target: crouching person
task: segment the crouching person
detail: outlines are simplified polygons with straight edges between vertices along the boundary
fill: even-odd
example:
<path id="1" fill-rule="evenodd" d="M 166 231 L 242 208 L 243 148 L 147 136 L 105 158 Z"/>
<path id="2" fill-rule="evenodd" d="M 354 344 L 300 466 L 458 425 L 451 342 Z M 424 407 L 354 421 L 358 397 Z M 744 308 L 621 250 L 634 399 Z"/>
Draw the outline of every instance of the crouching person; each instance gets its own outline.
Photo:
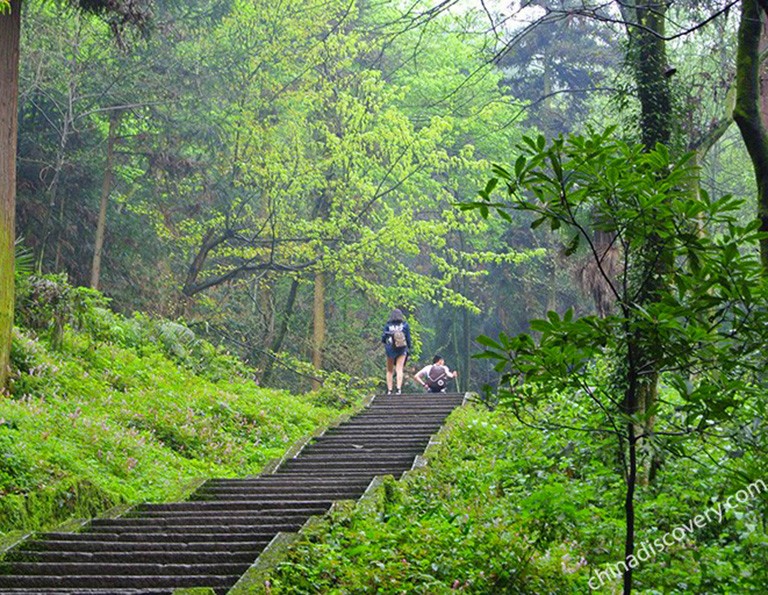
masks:
<path id="1" fill-rule="evenodd" d="M 458 376 L 458 371 L 451 371 L 445 364 L 445 360 L 440 356 L 435 354 L 432 364 L 426 366 L 416 373 L 415 377 L 416 381 L 424 387 L 429 392 L 435 393 L 446 392 L 446 388 L 449 380 Z"/>

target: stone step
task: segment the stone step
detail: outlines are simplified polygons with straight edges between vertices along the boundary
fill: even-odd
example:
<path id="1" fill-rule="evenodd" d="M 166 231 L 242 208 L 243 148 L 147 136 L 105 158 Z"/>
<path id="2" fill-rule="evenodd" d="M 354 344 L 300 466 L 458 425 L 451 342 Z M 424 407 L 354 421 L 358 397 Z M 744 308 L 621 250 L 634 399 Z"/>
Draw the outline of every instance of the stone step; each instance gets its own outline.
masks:
<path id="1" fill-rule="evenodd" d="M 105 589 L 91 588 L 61 588 L 57 587 L 39 588 L 4 588 L 1 595 L 174 595 L 174 588 L 160 589 L 148 588 L 140 589 L 126 588 L 128 589 L 118 588 Z"/>
<path id="2" fill-rule="evenodd" d="M 455 409 L 455 405 L 450 402 L 441 402 L 421 403 L 417 400 L 411 401 L 374 401 L 371 405 L 364 413 L 375 414 L 385 412 L 391 412 L 397 414 L 442 414 L 446 417 Z"/>
<path id="3" fill-rule="evenodd" d="M 339 479 L 311 476 L 311 481 L 307 480 L 307 475 L 298 475 L 286 477 L 279 473 L 269 475 L 269 481 L 251 480 L 219 480 L 206 483 L 198 490 L 203 490 L 209 487 L 215 488 L 222 487 L 249 488 L 270 490 L 293 489 L 309 490 L 336 489 L 345 489 L 349 487 L 368 487 L 372 478 L 370 474 L 349 475 Z"/>
<path id="4" fill-rule="evenodd" d="M 412 454 L 422 454 L 424 450 L 431 440 L 428 438 L 421 439 L 419 443 L 411 443 L 404 445 L 369 442 L 362 437 L 359 440 L 331 441 L 318 442 L 306 447 L 296 458 L 300 458 L 305 455 L 326 452 L 363 452 L 389 454 L 407 453 Z"/>
<path id="5" fill-rule="evenodd" d="M 306 449 L 314 446 L 328 444 L 344 444 L 353 445 L 366 444 L 374 446 L 413 447 L 421 445 L 428 441 L 432 434 L 424 435 L 386 436 L 380 438 L 369 436 L 365 436 L 359 437 L 355 436 L 345 437 L 343 433 L 329 434 L 327 433 L 314 439 L 303 448 Z"/>
<path id="6" fill-rule="evenodd" d="M 300 527 L 309 515 L 305 515 L 304 519 L 296 518 L 282 522 L 272 522 L 271 518 L 252 524 L 234 524 L 231 520 L 226 524 L 193 524 L 155 523 L 151 519 L 135 524 L 114 523 L 107 525 L 102 525 L 90 528 L 86 534 L 95 535 L 103 533 L 121 535 L 125 533 L 136 533 L 141 532 L 145 534 L 168 533 L 192 535 L 202 533 L 213 533 L 244 534 L 286 531 L 292 531 Z"/>
<path id="7" fill-rule="evenodd" d="M 210 526 L 235 524 L 240 525 L 255 525 L 261 523 L 279 523 L 290 522 L 308 515 L 306 509 L 297 508 L 289 511 L 281 510 L 277 512 L 273 511 L 251 512 L 228 512 L 224 514 L 217 511 L 205 513 L 199 513 L 190 511 L 178 513 L 150 513 L 139 516 L 131 516 L 112 519 L 114 526 L 136 526 L 149 524 L 158 525 L 181 525 Z"/>
<path id="8" fill-rule="evenodd" d="M 376 395 L 368 409 L 383 405 L 391 405 L 404 407 L 421 408 L 426 408 L 432 406 L 453 406 L 454 408 L 463 402 L 463 395 L 456 393 L 432 393 L 423 392 L 419 393 L 410 393 L 399 395 Z"/>
<path id="9" fill-rule="evenodd" d="M 313 460 L 305 458 L 293 459 L 284 462 L 281 466 L 282 469 L 289 469 L 293 468 L 306 470 L 311 469 L 325 469 L 329 471 L 335 471 L 347 469 L 364 469 L 373 472 L 377 474 L 384 470 L 398 469 L 407 470 L 415 456 L 410 456 L 408 459 L 385 462 L 378 462 L 375 460 L 349 461 L 319 460 Z"/>
<path id="10" fill-rule="evenodd" d="M 413 439 L 419 438 L 429 440 L 436 432 L 438 428 L 431 428 L 427 429 L 421 428 L 406 431 L 394 428 L 390 429 L 380 429 L 375 432 L 366 427 L 357 427 L 353 428 L 341 428 L 329 430 L 323 437 L 344 438 L 354 440 L 366 439 L 383 442 L 399 438 L 404 434 Z"/>
<path id="11" fill-rule="evenodd" d="M 412 424 L 433 424 L 440 425 L 445 418 L 442 412 L 425 414 L 397 413 L 391 413 L 383 411 L 360 415 L 337 427 L 348 427 L 363 423 L 375 423 L 387 426 L 401 424 L 407 425 Z"/>
<path id="12" fill-rule="evenodd" d="M 404 473 L 410 469 L 405 469 L 401 466 L 387 467 L 381 467 L 374 470 L 376 475 L 381 476 L 391 475 L 396 478 L 399 478 Z M 330 467 L 316 466 L 318 467 L 312 467 L 312 470 L 319 475 L 335 476 L 337 472 L 334 468 Z M 298 467 L 294 469 L 302 472 L 306 470 L 306 467 Z M 295 468 L 288 467 L 285 472 L 289 473 Z"/>
<path id="13" fill-rule="evenodd" d="M 172 512 L 181 511 L 246 510 L 280 510 L 301 508 L 311 510 L 325 510 L 332 504 L 332 499 L 324 497 L 320 499 L 300 499 L 266 500 L 257 498 L 229 501 L 190 501 L 162 504 L 151 504 L 142 506 L 142 510 L 154 512 L 161 511 L 167 511 Z"/>
<path id="14" fill-rule="evenodd" d="M 230 489 L 208 494 L 201 494 L 191 502 L 230 501 L 242 501 L 250 498 L 262 500 L 263 495 L 259 494 L 254 494 L 246 489 Z M 323 494 L 323 498 L 327 498 L 331 500 L 340 500 L 359 497 L 366 489 L 361 487 L 350 490 L 341 490 L 331 493 Z M 288 497 L 292 494 L 287 491 L 283 497 Z M 279 497 L 279 493 L 274 496 Z M 304 511 L 304 509 L 296 509 Z"/>
<path id="15" fill-rule="evenodd" d="M 182 542 L 177 539 L 162 542 L 142 541 L 132 542 L 122 541 L 118 543 L 110 540 L 88 539 L 68 539 L 72 534 L 66 533 L 64 538 L 41 541 L 34 541 L 24 546 L 30 551 L 69 552 L 121 552 L 125 553 L 138 552 L 178 552 L 182 553 L 231 552 L 246 552 L 261 551 L 268 544 L 272 537 L 257 539 L 242 539 L 239 535 L 236 539 L 229 535 L 227 540 L 217 541 L 206 541 Z"/>
<path id="16" fill-rule="evenodd" d="M 224 542 L 234 537 L 234 541 L 245 541 L 249 542 L 269 540 L 274 536 L 275 532 L 267 530 L 255 530 L 245 533 L 240 533 L 234 536 L 227 532 L 218 532 L 208 528 L 208 532 L 194 533 L 183 533 L 171 531 L 147 533 L 141 532 L 83 533 L 44 534 L 43 541 L 91 542 L 105 542 L 109 541 L 118 542 L 116 548 L 127 542 L 167 543 L 182 542 L 186 543 L 201 542 Z"/>
<path id="17" fill-rule="evenodd" d="M 325 434 L 331 433 L 329 432 L 357 429 L 365 427 L 371 431 L 373 435 L 390 432 L 395 429 L 408 430 L 417 429 L 428 429 L 439 428 L 441 424 L 438 422 L 425 421 L 420 419 L 380 421 L 374 419 L 370 420 L 364 419 L 357 421 L 352 421 L 339 426 L 332 427 L 326 430 Z M 408 434 L 403 435 L 408 437 Z"/>
<path id="18" fill-rule="evenodd" d="M 53 588 L 64 589 L 70 588 L 83 589 L 95 588 L 104 590 L 108 589 L 151 589 L 205 587 L 217 589 L 222 587 L 229 588 L 240 578 L 241 574 L 229 575 L 197 575 L 189 574 L 164 576 L 152 575 L 116 575 L 112 576 L 94 575 L 62 575 L 56 576 L 34 575 L 0 575 L 0 589 L 11 588 L 30 590 L 29 589 Z M 68 593 L 74 592 L 68 589 Z"/>
<path id="19" fill-rule="evenodd" d="M 243 494 L 242 500 L 267 503 L 282 502 L 287 498 L 296 498 L 306 503 L 311 502 L 325 502 L 335 500 L 337 496 L 346 493 L 352 493 L 364 488 L 362 486 L 350 489 L 324 489 L 320 490 L 283 488 L 279 490 L 264 490 L 248 488 L 222 488 L 211 490 L 203 490 L 196 492 L 188 503 L 201 503 L 210 502 L 212 498 L 218 498 L 224 494 Z M 311 455 L 311 458 L 324 455 Z"/>
<path id="20" fill-rule="evenodd" d="M 414 450 L 404 453 L 384 453 L 368 452 L 360 450 L 354 450 L 341 453 L 336 453 L 308 452 L 304 453 L 299 457 L 287 461 L 299 463 L 320 463 L 324 462 L 333 463 L 341 467 L 343 467 L 349 464 L 362 465 L 370 464 L 374 466 L 381 465 L 395 465 L 399 464 L 407 466 L 413 459 L 417 455 L 422 452 L 418 450 Z M 264 498 L 271 498 L 265 495 Z"/>
<path id="21" fill-rule="evenodd" d="M 290 508 L 277 511 L 269 510 L 264 511 L 252 510 L 240 511 L 236 510 L 226 511 L 215 510 L 211 511 L 197 511 L 193 510 L 181 511 L 160 511 L 150 512 L 146 511 L 137 516 L 130 515 L 122 518 L 127 519 L 145 519 L 149 521 L 166 522 L 180 524 L 196 522 L 207 523 L 209 519 L 230 519 L 237 522 L 248 519 L 255 521 L 266 519 L 289 519 L 299 517 L 308 513 L 308 508 Z M 321 513 L 326 509 L 319 507 L 317 509 Z M 240 496 L 237 500 L 243 500 Z"/>
<path id="22" fill-rule="evenodd" d="M 364 428 L 369 430 L 374 435 L 391 432 L 396 430 L 406 432 L 424 430 L 436 431 L 440 427 L 440 423 L 431 423 L 418 420 L 414 420 L 411 422 L 393 420 L 389 422 L 384 422 L 373 420 L 360 420 L 345 424 L 334 429 L 340 431 L 360 430 Z"/>
<path id="23" fill-rule="evenodd" d="M 296 507 L 303 507 L 315 505 L 322 505 L 335 499 L 335 492 L 328 492 L 316 494 L 311 490 L 298 490 L 292 494 L 278 493 L 241 492 L 243 495 L 242 502 L 246 501 L 252 504 L 264 504 L 263 509 L 280 508 L 282 504 L 288 501 L 301 503 Z M 202 505 L 211 504 L 216 501 L 208 498 L 201 498 L 197 497 L 190 500 L 185 500 L 184 502 L 192 505 L 197 504 Z"/>
<path id="24" fill-rule="evenodd" d="M 341 483 L 334 485 L 318 485 L 312 486 L 294 482 L 283 485 L 266 486 L 262 485 L 229 485 L 231 484 L 205 486 L 199 489 L 192 495 L 196 498 L 207 497 L 228 493 L 249 493 L 255 495 L 265 496 L 279 495 L 283 496 L 292 494 L 296 497 L 304 498 L 309 495 L 334 497 L 336 494 L 364 489 L 371 483 L 367 481 L 349 485 Z"/>
<path id="25" fill-rule="evenodd" d="M 237 575 L 244 573 L 251 563 L 203 564 L 162 564 L 140 563 L 76 563 L 68 562 L 46 563 L 18 562 L 12 564 L 0 563 L 0 576 L 6 575 L 10 569 L 17 575 L 58 576 L 62 575 L 97 576 L 169 576 L 198 575 L 212 575 L 216 574 Z"/>
<path id="26" fill-rule="evenodd" d="M 430 442 L 429 438 L 424 438 L 418 443 L 411 443 L 404 445 L 381 443 L 371 443 L 362 438 L 359 440 L 349 440 L 344 442 L 332 441 L 327 441 L 315 443 L 306 447 L 296 458 L 301 458 L 308 455 L 327 452 L 352 453 L 362 452 L 373 453 L 380 453 L 384 455 L 394 455 L 406 453 L 411 454 L 422 454 L 425 448 Z M 312 489 L 310 485 L 306 489 Z M 366 483 L 361 486 L 365 487 Z"/>
<path id="27" fill-rule="evenodd" d="M 251 564 L 263 549 L 263 547 L 242 552 L 220 551 L 205 552 L 191 551 L 135 551 L 131 552 L 109 551 L 94 552 L 80 551 L 47 551 L 19 550 L 6 557 L 6 561 L 20 562 L 73 563 L 123 564 L 127 563 L 164 564 Z"/>

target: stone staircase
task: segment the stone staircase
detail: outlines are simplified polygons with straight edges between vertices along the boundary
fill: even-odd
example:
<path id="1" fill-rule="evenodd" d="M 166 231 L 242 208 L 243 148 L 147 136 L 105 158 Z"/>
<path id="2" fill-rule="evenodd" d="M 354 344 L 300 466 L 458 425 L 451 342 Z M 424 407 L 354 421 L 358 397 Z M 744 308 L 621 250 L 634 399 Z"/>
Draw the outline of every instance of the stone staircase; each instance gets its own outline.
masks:
<path id="1" fill-rule="evenodd" d="M 391 474 L 397 478 L 410 469 L 450 412 L 464 401 L 461 394 L 377 396 L 364 411 L 310 441 L 295 457 L 283 461 L 273 473 L 242 479 L 219 479 L 207 481 L 185 502 L 139 505 L 119 518 L 91 520 L 81 532 L 40 534 L 9 551 L 0 564 L 0 593 L 10 595 L 58 594 L 101 595 L 169 595 L 179 588 L 210 587 L 218 594 L 225 594 L 254 562 L 278 532 L 297 532 L 310 516 L 325 513 L 336 500 L 360 498 L 375 476 Z"/>

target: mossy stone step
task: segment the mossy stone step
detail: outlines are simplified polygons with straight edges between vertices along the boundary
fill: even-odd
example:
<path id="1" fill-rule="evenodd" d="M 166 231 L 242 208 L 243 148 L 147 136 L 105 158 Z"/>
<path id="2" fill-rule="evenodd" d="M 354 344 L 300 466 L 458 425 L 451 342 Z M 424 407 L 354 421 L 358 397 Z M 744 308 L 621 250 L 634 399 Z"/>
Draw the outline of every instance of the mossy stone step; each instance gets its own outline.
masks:
<path id="1" fill-rule="evenodd" d="M 129 552 L 104 551 L 96 552 L 72 551 L 19 551 L 14 553 L 12 557 L 13 561 L 38 562 L 50 563 L 54 562 L 77 563 L 121 564 L 128 563 L 171 564 L 251 564 L 262 550 L 263 546 L 258 548 L 240 552 L 220 551 L 201 552 L 197 551 L 145 551 L 141 550 Z"/>
<path id="2" fill-rule="evenodd" d="M 236 541 L 268 541 L 276 534 L 271 531 L 255 531 L 236 535 L 226 532 L 215 532 L 210 529 L 208 533 L 198 533 L 159 532 L 155 533 L 136 532 L 112 533 L 84 533 L 54 534 L 49 537 L 50 534 L 44 534 L 43 541 L 56 540 L 73 542 L 80 541 L 84 542 L 95 541 L 103 542 L 108 541 L 116 542 L 116 550 L 124 543 L 167 543 L 220 542 L 225 542 L 229 539 Z"/>
<path id="3" fill-rule="evenodd" d="M 123 552 L 127 553 L 136 552 L 198 552 L 246 552 L 261 551 L 269 542 L 272 538 L 250 539 L 234 539 L 229 535 L 227 540 L 217 541 L 182 542 L 177 539 L 171 541 L 157 542 L 148 541 L 138 542 L 119 542 L 99 540 L 97 535 L 96 539 L 83 540 L 61 539 L 50 539 L 43 541 L 35 541 L 25 545 L 25 551 L 72 552 Z M 73 534 L 63 534 L 68 537 Z"/>
<path id="4" fill-rule="evenodd" d="M 192 574 L 201 575 L 209 575 L 220 574 L 235 575 L 242 574 L 249 567 L 250 563 L 189 564 L 129 563 L 74 563 L 68 562 L 48 563 L 18 562 L 12 564 L 12 569 L 15 575 L 59 576 L 75 575 L 86 576 L 179 576 Z M 11 565 L 0 563 L 0 576 L 5 576 Z"/>
<path id="5" fill-rule="evenodd" d="M 0 575 L 0 589 L 10 588 L 23 589 L 65 588 L 86 589 L 160 589 L 193 587 L 204 586 L 216 589 L 220 587 L 230 588 L 242 574 L 228 575 L 198 575 L 194 574 L 162 576 L 156 575 L 61 575 L 57 576 L 37 575 Z"/>
<path id="6" fill-rule="evenodd" d="M 173 524 L 158 524 L 149 522 L 133 525 L 126 525 L 120 524 L 103 526 L 92 528 L 88 531 L 89 536 L 104 533 L 118 535 L 137 533 L 141 532 L 147 535 L 152 535 L 156 533 L 168 533 L 188 535 L 205 534 L 210 534 L 214 532 L 218 534 L 264 534 L 268 532 L 292 531 L 299 527 L 303 524 L 303 520 L 292 519 L 282 522 L 274 522 L 274 519 L 266 518 L 252 524 L 237 524 L 231 521 L 225 524 L 204 525 L 190 524 L 177 525 Z"/>

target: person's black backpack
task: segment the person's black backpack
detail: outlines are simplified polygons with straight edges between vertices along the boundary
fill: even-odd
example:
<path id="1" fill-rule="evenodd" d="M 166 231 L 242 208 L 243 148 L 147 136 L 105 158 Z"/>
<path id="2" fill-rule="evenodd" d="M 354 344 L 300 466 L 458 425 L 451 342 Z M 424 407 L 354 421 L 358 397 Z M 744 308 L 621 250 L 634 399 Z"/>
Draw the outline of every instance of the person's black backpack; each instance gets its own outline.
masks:
<path id="1" fill-rule="evenodd" d="M 427 375 L 426 381 L 429 388 L 434 391 L 442 391 L 446 386 L 448 377 L 447 374 L 447 369 L 441 365 L 432 365 Z"/>
<path id="2" fill-rule="evenodd" d="M 390 327 L 391 333 L 392 344 L 394 348 L 399 349 L 403 348 L 407 346 L 407 339 L 402 324 Z"/>

